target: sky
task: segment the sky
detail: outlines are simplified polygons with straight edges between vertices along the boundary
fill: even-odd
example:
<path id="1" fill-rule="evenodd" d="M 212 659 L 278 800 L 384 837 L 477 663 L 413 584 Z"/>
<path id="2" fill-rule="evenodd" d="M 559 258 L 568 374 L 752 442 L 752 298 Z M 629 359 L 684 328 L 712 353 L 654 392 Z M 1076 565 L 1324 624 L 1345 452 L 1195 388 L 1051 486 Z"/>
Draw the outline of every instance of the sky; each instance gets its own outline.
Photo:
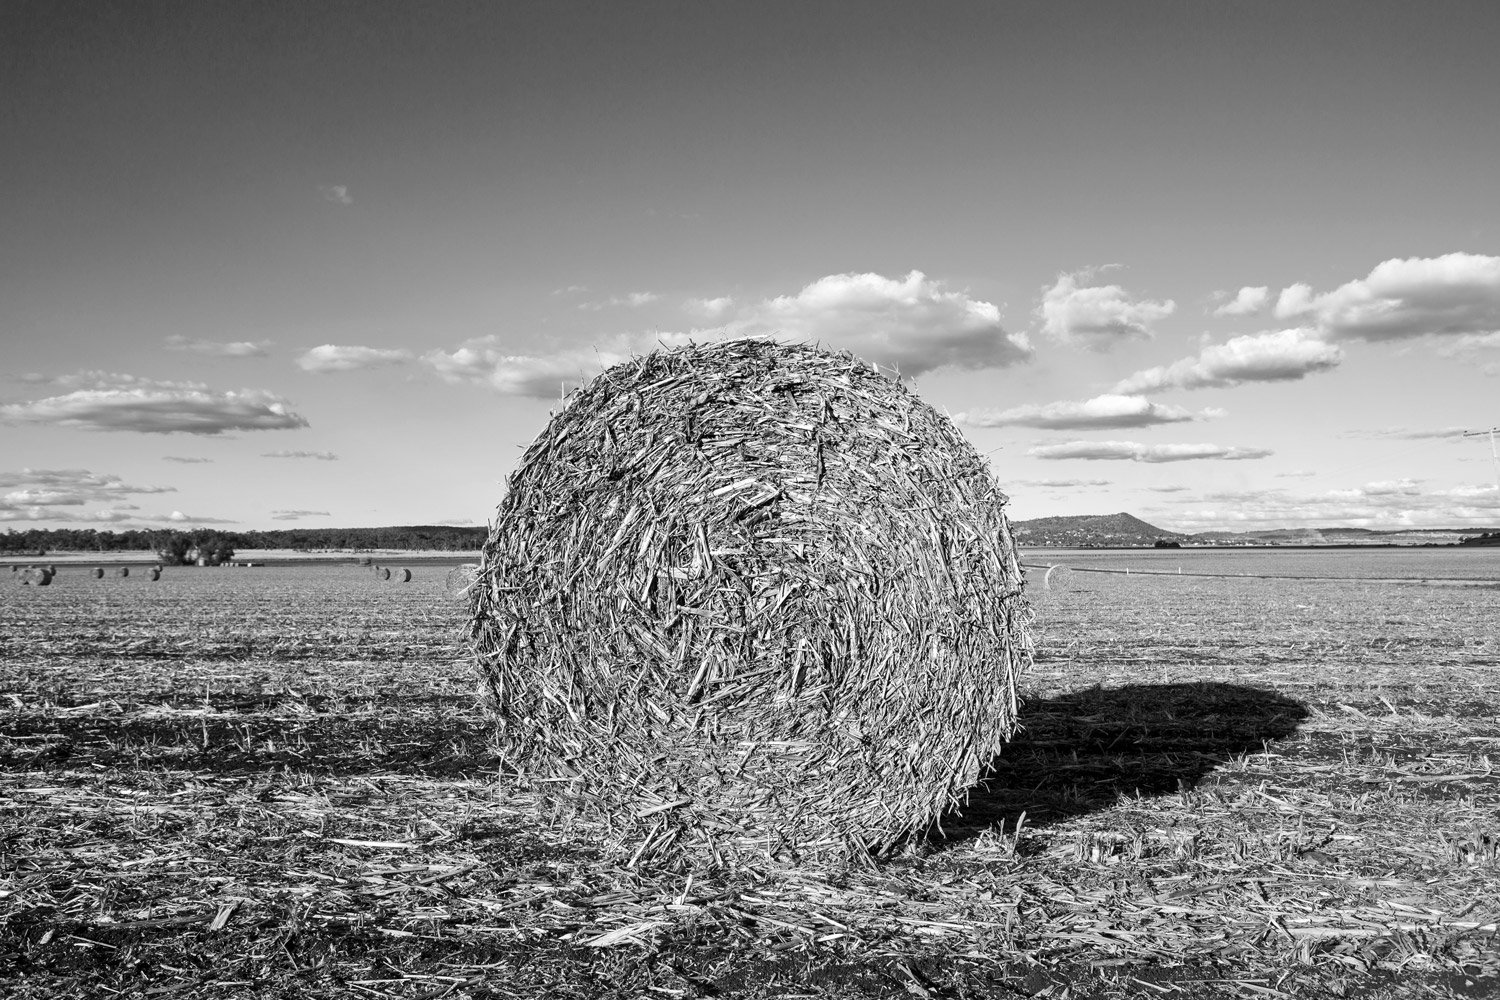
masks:
<path id="1" fill-rule="evenodd" d="M 1127 511 L 1168 530 L 1500 526 L 1500 475 L 1482 432 L 1500 425 L 1500 4 L 1357 2 L 719 2 L 96 2 L 12 0 L 0 7 L 0 515 L 5 528 L 284 527 L 487 523 L 516 461 L 569 389 L 607 365 L 662 346 L 759 335 L 849 350 L 904 377 L 987 457 L 1017 519 Z"/>

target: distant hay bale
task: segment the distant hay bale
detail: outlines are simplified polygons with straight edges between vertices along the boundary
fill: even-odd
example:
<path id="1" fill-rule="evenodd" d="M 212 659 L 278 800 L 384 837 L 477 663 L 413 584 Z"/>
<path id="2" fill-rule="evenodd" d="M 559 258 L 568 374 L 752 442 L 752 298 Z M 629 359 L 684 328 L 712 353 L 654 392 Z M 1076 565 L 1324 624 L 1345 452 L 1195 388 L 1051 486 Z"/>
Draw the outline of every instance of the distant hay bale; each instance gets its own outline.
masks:
<path id="1" fill-rule="evenodd" d="M 95 567 L 92 574 L 95 579 L 101 579 L 105 576 L 103 567 Z"/>
<path id="2" fill-rule="evenodd" d="M 154 582 L 159 580 L 161 575 L 161 568 L 153 567 L 147 572 L 148 580 Z"/>
<path id="3" fill-rule="evenodd" d="M 116 571 L 116 575 L 120 577 L 129 577 L 129 566 L 119 566 Z"/>
<path id="4" fill-rule="evenodd" d="M 395 578 L 398 582 L 408 582 L 411 580 L 412 576 L 411 570 L 407 568 L 403 568 L 397 571 Z"/>
<path id="5" fill-rule="evenodd" d="M 379 572 L 380 579 L 385 580 L 389 580 L 391 577 L 391 570 L 388 568 L 382 568 Z"/>
<path id="6" fill-rule="evenodd" d="M 613 846 L 642 858 L 835 860 L 883 851 L 959 802 L 1015 729 L 1017 672 L 1030 656 L 1029 613 L 1002 494 L 983 460 L 947 418 L 852 355 L 756 340 L 656 352 L 609 369 L 569 398 L 511 473 L 470 594 L 472 647 L 482 684 L 498 720 L 504 767 L 534 790 L 547 816 L 581 815 L 603 823 Z"/>
<path id="7" fill-rule="evenodd" d="M 478 578 L 477 572 L 478 568 L 477 564 L 467 563 L 455 567 L 449 571 L 445 578 L 444 585 L 444 595 L 453 600 L 459 600 L 467 598 L 472 587 Z"/>
<path id="8" fill-rule="evenodd" d="M 358 559 L 358 565 L 364 567 L 368 567 L 372 565 L 372 559 L 367 556 Z"/>
<path id="9" fill-rule="evenodd" d="M 46 567 L 28 567 L 21 576 L 20 583 L 29 586 L 49 586 L 53 580 L 54 574 Z"/>

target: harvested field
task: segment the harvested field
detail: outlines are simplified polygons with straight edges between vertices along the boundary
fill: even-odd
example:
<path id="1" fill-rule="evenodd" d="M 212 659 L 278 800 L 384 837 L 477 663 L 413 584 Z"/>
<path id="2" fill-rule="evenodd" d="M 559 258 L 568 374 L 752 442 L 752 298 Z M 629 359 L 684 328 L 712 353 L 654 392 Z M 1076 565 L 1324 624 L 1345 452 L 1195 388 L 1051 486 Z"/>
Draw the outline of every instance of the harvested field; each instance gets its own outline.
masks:
<path id="1" fill-rule="evenodd" d="M 174 996 L 396 997 L 705 996 L 1145 997 L 1500 996 L 1500 657 L 1495 588 L 1056 572 L 1046 591 L 1032 572 L 1039 641 L 1036 666 L 1023 678 L 1022 726 L 968 809 L 879 866 L 831 873 L 743 869 L 686 875 L 601 863 L 588 828 L 527 825 L 528 803 L 506 796 L 461 648 L 465 608 L 446 595 L 446 567 L 393 588 L 354 565 L 170 572 L 157 583 L 63 573 L 50 588 L 0 587 L 0 992 L 21 997 Z"/>

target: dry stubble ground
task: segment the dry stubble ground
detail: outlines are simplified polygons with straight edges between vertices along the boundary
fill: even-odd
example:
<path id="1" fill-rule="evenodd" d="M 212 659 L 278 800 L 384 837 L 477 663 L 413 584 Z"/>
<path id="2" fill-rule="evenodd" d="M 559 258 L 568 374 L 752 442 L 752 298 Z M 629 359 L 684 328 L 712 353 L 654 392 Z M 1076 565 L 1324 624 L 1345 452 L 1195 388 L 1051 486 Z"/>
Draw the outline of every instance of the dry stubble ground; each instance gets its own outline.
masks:
<path id="1" fill-rule="evenodd" d="M 738 871 L 693 877 L 623 868 L 589 847 L 588 831 L 546 828 L 499 785 L 461 648 L 462 608 L 442 598 L 444 568 L 424 567 L 410 585 L 382 582 L 355 566 L 169 571 L 159 583 L 65 570 L 50 589 L 3 586 L 0 617 L 0 992 L 15 996 L 816 997 L 1500 996 L 1500 687 L 1497 588 L 1056 574 L 1048 591 L 1032 580 L 1042 645 L 1021 717 L 1026 726 L 968 810 L 873 871 Z"/>

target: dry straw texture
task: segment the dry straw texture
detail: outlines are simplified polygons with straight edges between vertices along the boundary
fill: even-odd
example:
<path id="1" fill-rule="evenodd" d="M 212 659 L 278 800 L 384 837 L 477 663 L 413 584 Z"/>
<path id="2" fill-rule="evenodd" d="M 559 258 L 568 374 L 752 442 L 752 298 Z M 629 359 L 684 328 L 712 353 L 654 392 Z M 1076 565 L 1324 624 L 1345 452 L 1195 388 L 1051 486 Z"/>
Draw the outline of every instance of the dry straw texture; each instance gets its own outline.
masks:
<path id="1" fill-rule="evenodd" d="M 398 570 L 395 578 L 400 582 L 408 582 L 412 579 L 412 574 L 409 568 L 403 568 Z"/>
<path id="2" fill-rule="evenodd" d="M 1001 493 L 984 462 L 948 419 L 853 355 L 755 340 L 658 352 L 611 368 L 569 398 L 512 473 L 473 586 L 471 638 L 484 685 L 497 711 L 506 766 L 536 791 L 550 814 L 603 820 L 613 842 L 639 860 L 650 858 L 829 860 L 882 851 L 960 801 L 1015 728 L 1017 672 L 1029 655 L 1029 613 Z"/>

